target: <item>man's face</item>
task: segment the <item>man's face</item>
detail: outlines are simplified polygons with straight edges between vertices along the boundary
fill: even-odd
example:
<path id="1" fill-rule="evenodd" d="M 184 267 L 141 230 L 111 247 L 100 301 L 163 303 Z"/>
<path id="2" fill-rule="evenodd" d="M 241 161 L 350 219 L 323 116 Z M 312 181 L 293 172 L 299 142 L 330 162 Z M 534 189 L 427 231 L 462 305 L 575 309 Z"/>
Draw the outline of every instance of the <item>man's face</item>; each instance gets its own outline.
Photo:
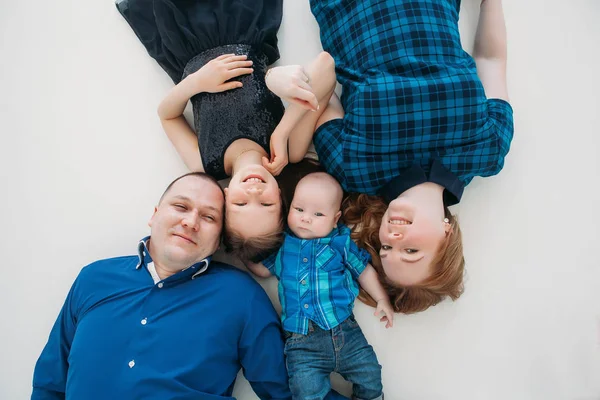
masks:
<path id="1" fill-rule="evenodd" d="M 224 199 L 221 191 L 214 182 L 204 178 L 195 176 L 187 176 L 176 182 L 165 194 L 162 200 L 156 208 L 152 217 L 149 222 L 151 229 L 150 250 L 154 262 L 158 264 L 164 269 L 176 272 L 186 268 L 213 254 L 218 249 L 223 222 L 223 215 Z"/>

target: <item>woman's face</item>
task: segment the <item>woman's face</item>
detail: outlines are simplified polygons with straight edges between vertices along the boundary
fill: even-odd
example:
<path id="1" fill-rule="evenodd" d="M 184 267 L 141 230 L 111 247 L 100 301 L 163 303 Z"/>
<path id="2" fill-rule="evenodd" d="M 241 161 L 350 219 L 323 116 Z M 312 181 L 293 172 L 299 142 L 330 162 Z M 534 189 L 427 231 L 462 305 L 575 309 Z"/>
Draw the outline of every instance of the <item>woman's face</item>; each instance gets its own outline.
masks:
<path id="1" fill-rule="evenodd" d="M 243 237 L 253 237 L 271 233 L 275 231 L 279 225 L 281 217 L 281 202 L 280 191 L 277 181 L 265 168 L 259 165 L 250 165 L 236 172 L 231 178 L 229 185 L 225 190 L 226 198 L 226 218 L 231 226 Z"/>
<path id="2" fill-rule="evenodd" d="M 449 227 L 438 214 L 429 210 L 425 207 L 419 207 L 409 199 L 397 198 L 391 202 L 383 217 L 379 232 L 379 236 L 381 243 L 380 255 L 384 272 L 391 281 L 402 286 L 409 286 L 420 283 L 429 277 L 431 273 L 431 263 L 436 256 L 439 248 L 446 235 L 446 231 Z"/>

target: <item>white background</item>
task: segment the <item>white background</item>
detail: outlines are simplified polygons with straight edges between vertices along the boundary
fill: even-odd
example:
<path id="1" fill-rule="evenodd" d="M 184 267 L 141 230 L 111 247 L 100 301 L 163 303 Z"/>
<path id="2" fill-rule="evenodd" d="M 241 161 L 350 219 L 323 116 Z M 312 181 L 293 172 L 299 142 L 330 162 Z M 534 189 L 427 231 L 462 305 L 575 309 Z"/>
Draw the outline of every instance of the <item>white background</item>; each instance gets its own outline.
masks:
<path id="1" fill-rule="evenodd" d="M 600 399 L 600 217 L 599 113 L 600 67 L 600 3 L 596 0 L 505 0 L 509 44 L 509 90 L 515 113 L 515 137 L 503 171 L 498 177 L 474 180 L 467 189 L 458 211 L 464 235 L 468 273 L 465 294 L 457 303 L 446 302 L 418 315 L 397 316 L 395 327 L 385 331 L 362 303 L 356 306 L 356 315 L 382 364 L 386 399 L 561 400 Z M 161 192 L 170 180 L 187 171 L 161 130 L 155 108 L 173 83 L 148 54 L 110 1 L 54 0 L 0 1 L 0 117 L 2 136 L 0 148 L 0 249 L 2 254 L 0 288 L 0 399 L 26 399 L 30 394 L 33 367 L 71 284 L 81 267 L 97 259 L 134 253 L 137 240 L 149 232 L 146 223 Z M 317 26 L 305 0 L 286 0 L 280 37 L 281 63 L 307 63 L 320 49 Z M 470 51 L 478 13 L 477 0 L 464 0 L 460 26 L 465 47 Z M 235 392 L 240 400 L 256 399 L 245 381 L 239 381 Z M 275 280 L 262 282 L 275 299 Z M 334 385 L 349 390 L 338 378 Z"/>

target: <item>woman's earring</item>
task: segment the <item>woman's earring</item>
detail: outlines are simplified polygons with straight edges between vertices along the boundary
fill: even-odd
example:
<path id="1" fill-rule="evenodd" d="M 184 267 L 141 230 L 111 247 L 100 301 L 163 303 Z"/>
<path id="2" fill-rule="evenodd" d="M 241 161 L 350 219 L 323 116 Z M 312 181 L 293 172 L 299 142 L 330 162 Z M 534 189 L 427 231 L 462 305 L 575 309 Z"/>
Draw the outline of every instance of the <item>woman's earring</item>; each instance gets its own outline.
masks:
<path id="1" fill-rule="evenodd" d="M 447 224 L 450 222 L 448 218 L 444 218 L 443 222 Z"/>

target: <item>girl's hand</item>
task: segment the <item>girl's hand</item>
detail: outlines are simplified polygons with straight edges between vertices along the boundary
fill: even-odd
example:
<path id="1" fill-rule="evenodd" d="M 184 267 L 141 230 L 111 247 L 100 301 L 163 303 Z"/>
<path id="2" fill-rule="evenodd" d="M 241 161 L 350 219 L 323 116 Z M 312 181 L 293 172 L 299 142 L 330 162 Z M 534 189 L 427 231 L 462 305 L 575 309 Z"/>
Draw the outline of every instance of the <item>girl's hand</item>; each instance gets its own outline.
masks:
<path id="1" fill-rule="evenodd" d="M 270 152 L 271 156 L 270 160 L 265 157 L 262 158 L 262 165 L 274 176 L 279 175 L 283 169 L 288 163 L 288 136 L 277 132 L 274 132 L 270 139 Z"/>
<path id="2" fill-rule="evenodd" d="M 291 103 L 295 103 L 304 108 L 310 110 L 315 111 L 319 108 L 318 100 L 309 83 L 309 78 L 302 66 L 298 65 L 290 65 L 271 68 L 267 73 L 265 78 L 267 86 L 271 91 L 279 97 Z"/>
<path id="3" fill-rule="evenodd" d="M 215 93 L 242 87 L 242 83 L 237 81 L 225 82 L 231 79 L 244 75 L 249 74 L 253 72 L 252 61 L 248 60 L 246 55 L 224 54 L 210 61 L 197 71 L 189 76 L 191 79 L 191 86 L 194 93 L 206 92 Z"/>
<path id="4" fill-rule="evenodd" d="M 382 299 L 377 302 L 377 306 L 376 310 L 374 314 L 378 318 L 381 314 L 380 322 L 384 322 L 386 328 L 393 327 L 393 321 L 394 315 L 392 307 L 388 299 Z"/>

